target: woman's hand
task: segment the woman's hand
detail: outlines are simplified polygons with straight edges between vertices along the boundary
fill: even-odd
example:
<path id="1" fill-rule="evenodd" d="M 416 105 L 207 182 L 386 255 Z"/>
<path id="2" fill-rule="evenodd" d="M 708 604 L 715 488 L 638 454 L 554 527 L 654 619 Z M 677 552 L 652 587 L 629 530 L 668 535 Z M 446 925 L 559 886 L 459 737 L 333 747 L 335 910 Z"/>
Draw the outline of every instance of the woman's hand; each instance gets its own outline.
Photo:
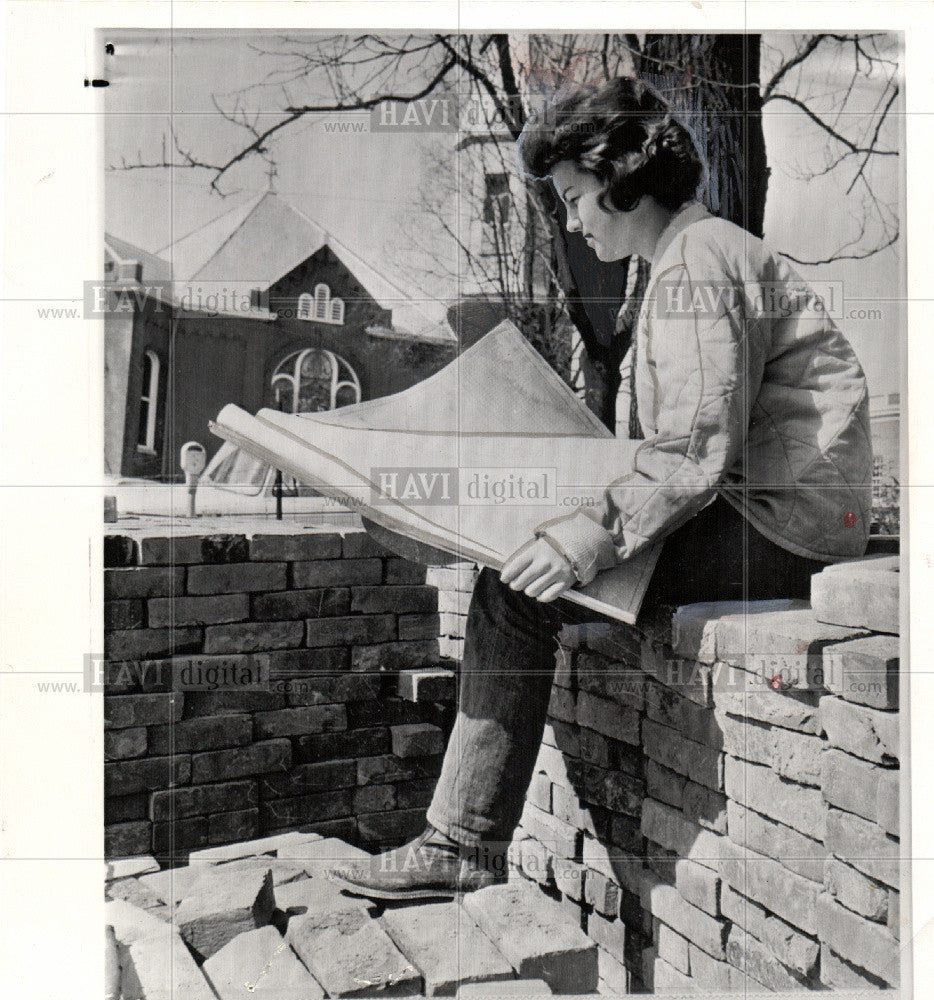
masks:
<path id="1" fill-rule="evenodd" d="M 523 546 L 507 560 L 500 574 L 502 582 L 509 585 L 511 589 L 524 591 L 527 595 L 545 603 L 552 601 L 577 582 L 577 577 L 569 561 L 556 548 L 543 538 L 538 538 Z"/>

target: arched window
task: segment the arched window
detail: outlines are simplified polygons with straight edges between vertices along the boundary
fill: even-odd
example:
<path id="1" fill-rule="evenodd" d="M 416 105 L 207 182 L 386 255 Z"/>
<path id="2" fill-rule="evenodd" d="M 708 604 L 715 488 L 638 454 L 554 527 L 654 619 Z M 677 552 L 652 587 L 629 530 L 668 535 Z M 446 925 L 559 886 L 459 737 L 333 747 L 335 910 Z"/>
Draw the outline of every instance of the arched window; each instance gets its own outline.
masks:
<path id="1" fill-rule="evenodd" d="M 296 315 L 298 319 L 326 323 L 334 325 L 343 325 L 345 317 L 345 305 L 343 300 L 337 297 L 332 297 L 329 286 L 323 283 L 315 285 L 313 300 L 309 293 L 304 293 L 299 296 Z"/>
<path id="2" fill-rule="evenodd" d="M 314 297 L 315 301 L 314 318 L 319 321 L 328 321 L 328 308 L 330 297 L 330 290 L 328 286 L 324 284 L 318 284 L 315 288 Z"/>
<path id="3" fill-rule="evenodd" d="M 290 354 L 278 365 L 271 379 L 271 383 L 276 409 L 292 413 L 324 411 L 359 402 L 361 397 L 360 382 L 354 370 L 347 361 L 329 350 L 308 348 Z"/>
<path id="4" fill-rule="evenodd" d="M 160 362 L 158 355 L 153 350 L 146 350 L 143 356 L 142 387 L 140 401 L 137 449 L 144 452 L 155 454 L 155 438 L 158 401 Z"/>

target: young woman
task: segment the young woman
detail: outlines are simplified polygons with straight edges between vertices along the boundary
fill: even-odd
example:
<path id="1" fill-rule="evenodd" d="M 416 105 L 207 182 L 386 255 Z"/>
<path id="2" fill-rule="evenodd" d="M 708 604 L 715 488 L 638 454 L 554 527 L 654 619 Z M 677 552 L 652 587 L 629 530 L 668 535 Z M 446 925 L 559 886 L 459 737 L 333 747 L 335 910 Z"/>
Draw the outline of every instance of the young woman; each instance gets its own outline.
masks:
<path id="1" fill-rule="evenodd" d="M 731 599 L 808 598 L 810 577 L 828 562 L 863 555 L 868 537 L 872 461 L 865 376 L 848 342 L 831 321 L 814 291 L 758 238 L 707 211 L 695 197 L 705 170 L 690 134 L 658 94 L 636 79 L 623 77 L 576 93 L 527 125 L 519 143 L 520 164 L 528 174 L 550 178 L 567 211 L 567 229 L 582 234 L 599 259 L 609 261 L 638 255 L 651 263 L 650 281 L 634 342 L 636 406 L 643 436 L 634 461 L 605 491 L 602 504 L 545 523 L 498 573 L 482 570 L 469 608 L 457 717 L 422 836 L 401 848 L 334 874 L 347 891 L 379 898 L 451 897 L 505 877 L 504 851 L 520 818 L 542 735 L 554 670 L 557 633 L 564 624 L 596 617 L 559 598 L 566 589 L 664 539 L 663 549 L 641 607 L 648 614 L 663 606 Z"/>

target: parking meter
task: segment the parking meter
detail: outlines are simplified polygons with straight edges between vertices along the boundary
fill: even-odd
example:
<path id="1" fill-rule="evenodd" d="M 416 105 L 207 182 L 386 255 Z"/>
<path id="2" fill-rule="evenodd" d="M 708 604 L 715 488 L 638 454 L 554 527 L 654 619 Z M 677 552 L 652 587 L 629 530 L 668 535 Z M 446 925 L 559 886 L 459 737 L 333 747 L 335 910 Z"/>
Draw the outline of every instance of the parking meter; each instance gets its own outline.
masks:
<path id="1" fill-rule="evenodd" d="M 198 483 L 206 464 L 206 451 L 203 445 L 195 441 L 189 441 L 180 448 L 180 461 L 181 467 L 185 474 L 185 479 L 188 492 L 188 516 L 195 517 L 195 499 Z"/>

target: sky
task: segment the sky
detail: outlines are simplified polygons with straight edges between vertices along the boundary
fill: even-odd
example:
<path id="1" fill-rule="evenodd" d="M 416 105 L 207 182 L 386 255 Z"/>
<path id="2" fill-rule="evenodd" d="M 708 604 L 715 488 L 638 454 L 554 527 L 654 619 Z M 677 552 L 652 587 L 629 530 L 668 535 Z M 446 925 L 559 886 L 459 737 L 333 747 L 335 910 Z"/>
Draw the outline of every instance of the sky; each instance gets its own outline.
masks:
<path id="1" fill-rule="evenodd" d="M 279 62 L 257 51 L 272 40 L 249 33 L 202 32 L 195 35 L 111 32 L 116 52 L 109 58 L 104 165 L 161 160 L 164 135 L 172 155 L 170 128 L 173 124 L 184 147 L 203 160 L 222 161 L 243 144 L 244 130 L 220 118 L 211 97 L 227 109 L 244 86 L 264 80 Z M 276 163 L 275 191 L 416 296 L 454 294 L 402 261 L 413 259 L 399 246 L 405 217 L 421 209 L 419 149 L 424 137 L 416 133 L 369 131 L 367 113 L 337 119 L 307 116 L 281 132 L 272 150 Z M 774 248 L 804 259 L 823 258 L 857 234 L 862 210 L 860 197 L 847 197 L 836 172 L 810 181 L 800 177 L 822 163 L 827 138 L 799 111 L 786 103 L 767 104 L 763 120 L 770 171 L 764 237 Z M 267 164 L 257 156 L 236 169 L 222 182 L 226 198 L 210 192 L 208 172 L 188 169 L 105 170 L 106 231 L 153 252 L 268 187 Z M 796 267 L 807 279 L 843 282 L 846 316 L 836 321 L 854 347 L 866 371 L 871 394 L 898 392 L 901 380 L 898 362 L 904 260 L 902 238 L 889 249 L 862 261 L 841 261 L 818 267 Z M 811 57 L 803 88 L 813 106 L 834 111 L 840 86 L 847 84 L 846 66 L 831 58 L 818 58 L 820 50 Z M 886 157 L 875 164 L 874 187 L 883 197 L 897 200 L 903 184 L 903 157 Z M 270 110 L 256 119 L 257 127 L 278 117 L 283 95 L 276 87 L 246 91 L 245 105 Z M 763 36 L 763 77 L 777 52 L 790 51 L 795 41 L 791 35 L 770 33 Z M 873 108 L 878 91 L 854 92 L 848 113 L 859 115 Z"/>

